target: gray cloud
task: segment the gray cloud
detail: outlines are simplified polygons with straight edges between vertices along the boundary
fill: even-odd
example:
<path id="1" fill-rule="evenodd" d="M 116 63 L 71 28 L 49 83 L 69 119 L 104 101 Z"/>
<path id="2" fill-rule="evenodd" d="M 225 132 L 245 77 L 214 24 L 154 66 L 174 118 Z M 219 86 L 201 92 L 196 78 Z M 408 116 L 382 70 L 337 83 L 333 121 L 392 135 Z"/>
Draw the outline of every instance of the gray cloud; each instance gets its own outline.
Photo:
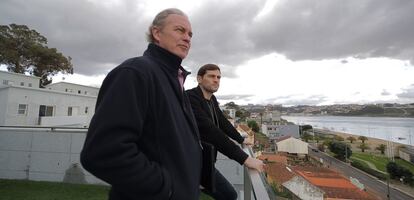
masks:
<path id="1" fill-rule="evenodd" d="M 383 92 L 381 94 L 382 96 L 386 96 L 391 95 L 391 93 L 384 89 L 383 88 Z"/>
<path id="2" fill-rule="evenodd" d="M 138 14 L 142 12 L 138 6 L 132 6 L 132 1 L 122 1 L 121 4 L 114 7 L 108 7 L 81 0 L 68 1 L 60 0 L 54 1 L 42 0 L 34 2 L 30 1 L 17 0 L 7 1 L 0 2 L 0 20 L 1 24 L 7 24 L 11 23 L 24 24 L 30 28 L 36 30 L 48 39 L 48 46 L 55 47 L 65 55 L 72 57 L 75 71 L 77 73 L 88 75 L 105 73 L 127 58 L 140 55 L 146 46 L 145 37 L 143 28 L 149 24 L 149 19 L 144 18 Z"/>
<path id="3" fill-rule="evenodd" d="M 261 17 L 257 17 L 265 4 L 266 0 L 242 0 L 240 1 L 208 1 L 188 13 L 193 26 L 194 36 L 189 57 L 182 63 L 194 72 L 204 63 L 216 63 L 222 66 L 222 70 L 227 77 L 236 77 L 236 67 L 250 59 L 272 52 L 281 53 L 293 60 L 343 58 L 351 56 L 358 58 L 379 57 L 388 57 L 414 61 L 414 11 L 414 0 L 353 0 L 343 1 L 321 0 L 293 1 L 279 1 L 270 12 Z M 143 15 L 145 2 L 127 0 L 113 6 L 105 6 L 88 1 L 78 0 L 69 1 L 59 0 L 52 1 L 48 0 L 29 1 L 19 0 L 1 0 L 0 5 L 0 24 L 24 24 L 36 30 L 48 38 L 49 46 L 58 48 L 64 54 L 72 57 L 76 73 L 88 75 L 105 73 L 127 58 L 142 54 L 146 47 L 145 33 L 152 18 Z"/>
<path id="4" fill-rule="evenodd" d="M 227 100 L 225 101 L 230 100 L 234 101 L 237 100 L 248 100 L 246 101 L 251 100 L 249 99 L 255 95 L 245 94 L 232 94 L 230 95 L 219 95 L 218 94 L 217 99 L 222 100 Z"/>
<path id="5" fill-rule="evenodd" d="M 305 97 L 303 97 L 296 95 L 292 95 L 288 96 L 284 96 L 273 98 L 266 100 L 266 103 L 280 104 L 287 105 L 318 105 L 324 103 L 327 99 L 328 98 L 324 95 L 313 95 Z"/>
<path id="6" fill-rule="evenodd" d="M 397 94 L 398 97 L 404 99 L 409 99 L 414 100 L 414 84 L 410 85 L 409 87 L 405 88 L 403 92 L 399 94 Z"/>

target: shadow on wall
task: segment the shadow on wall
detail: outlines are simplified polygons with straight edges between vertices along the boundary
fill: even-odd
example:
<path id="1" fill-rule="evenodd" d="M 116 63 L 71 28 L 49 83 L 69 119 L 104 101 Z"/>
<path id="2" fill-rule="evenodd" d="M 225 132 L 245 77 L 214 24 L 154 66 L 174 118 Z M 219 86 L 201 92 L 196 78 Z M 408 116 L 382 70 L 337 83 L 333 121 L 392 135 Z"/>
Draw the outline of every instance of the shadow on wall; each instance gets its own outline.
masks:
<path id="1" fill-rule="evenodd" d="M 79 163 L 74 163 L 65 171 L 65 175 L 63 181 L 63 182 L 68 183 L 85 184 L 87 183 L 85 177 L 85 175 L 82 169 L 79 165 Z"/>

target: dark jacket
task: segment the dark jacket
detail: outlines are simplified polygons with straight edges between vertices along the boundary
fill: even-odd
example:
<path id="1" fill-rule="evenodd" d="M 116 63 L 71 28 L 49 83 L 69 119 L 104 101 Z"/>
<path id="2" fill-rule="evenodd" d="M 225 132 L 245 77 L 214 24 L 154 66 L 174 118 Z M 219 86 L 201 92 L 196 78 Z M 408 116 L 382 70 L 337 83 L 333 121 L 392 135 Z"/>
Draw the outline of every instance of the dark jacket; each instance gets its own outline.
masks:
<path id="1" fill-rule="evenodd" d="M 109 199 L 116 200 L 145 200 L 166 199 L 181 200 L 185 199 L 198 200 L 201 168 L 201 149 L 197 127 L 188 98 L 182 91 L 177 78 L 178 70 L 181 66 L 182 59 L 154 44 L 150 44 L 143 56 L 127 60 L 108 74 L 100 89 L 97 101 L 95 114 L 92 118 L 81 155 L 81 163 L 85 169 L 112 186 Z"/>
<path id="2" fill-rule="evenodd" d="M 218 126 L 213 122 L 213 118 L 205 98 L 200 87 L 196 87 L 186 91 L 189 97 L 194 114 L 196 118 L 197 123 L 199 130 L 201 140 L 209 143 L 215 146 L 216 149 L 231 159 L 235 160 L 242 165 L 244 163 L 248 156 L 239 146 L 229 139 L 229 137 L 241 144 L 243 143 L 244 139 L 233 126 L 225 117 L 220 109 L 217 101 L 214 95 L 212 95 L 211 100 L 213 104 L 216 113 L 219 126 Z"/>

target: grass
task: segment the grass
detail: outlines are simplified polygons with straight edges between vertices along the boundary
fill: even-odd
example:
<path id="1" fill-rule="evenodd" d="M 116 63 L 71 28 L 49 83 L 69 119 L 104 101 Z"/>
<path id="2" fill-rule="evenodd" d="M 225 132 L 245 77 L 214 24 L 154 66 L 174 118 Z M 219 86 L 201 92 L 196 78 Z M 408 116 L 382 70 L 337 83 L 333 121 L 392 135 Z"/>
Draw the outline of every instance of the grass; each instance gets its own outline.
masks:
<path id="1" fill-rule="evenodd" d="M 395 159 L 395 162 L 399 165 L 404 167 L 408 169 L 414 174 L 414 164 L 402 159 Z"/>
<path id="2" fill-rule="evenodd" d="M 352 157 L 349 159 L 353 162 L 358 162 L 362 165 L 367 168 L 370 168 L 369 165 L 364 162 L 362 162 L 359 160 L 355 159 Z"/>
<path id="3" fill-rule="evenodd" d="M 368 153 L 353 152 L 351 158 L 354 157 L 364 160 L 373 164 L 379 171 L 386 172 L 386 166 L 388 163 L 389 162 L 387 157 L 378 155 L 366 154 Z"/>
<path id="4" fill-rule="evenodd" d="M 15 199 L 24 200 L 71 200 L 75 199 L 80 200 L 106 200 L 109 189 L 109 186 L 90 185 L 76 184 L 60 183 L 40 181 L 14 180 L 8 180 L 0 179 L 0 195 L 2 200 L 17 200 Z"/>
<path id="5" fill-rule="evenodd" d="M 109 190 L 109 186 L 92 185 L 76 184 L 62 183 L 39 181 L 17 180 L 10 180 L 0 179 L 0 199 L 3 200 L 69 200 L 106 200 L 108 199 L 107 195 Z M 199 200 L 213 200 L 209 196 L 202 193 Z"/>

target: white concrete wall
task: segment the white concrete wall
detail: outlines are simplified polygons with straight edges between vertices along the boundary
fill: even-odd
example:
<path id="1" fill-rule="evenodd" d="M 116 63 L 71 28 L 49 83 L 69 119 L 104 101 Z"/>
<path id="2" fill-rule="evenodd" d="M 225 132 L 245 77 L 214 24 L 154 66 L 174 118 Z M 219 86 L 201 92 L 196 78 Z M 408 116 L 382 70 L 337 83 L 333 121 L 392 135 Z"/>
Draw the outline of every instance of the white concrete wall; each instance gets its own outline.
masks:
<path id="1" fill-rule="evenodd" d="M 29 87 L 29 83 L 33 84 L 32 85 L 31 88 L 39 88 L 39 82 L 40 78 L 39 77 L 29 76 L 22 74 L 15 73 L 11 72 L 4 71 L 0 71 L 0 87 L 4 86 L 3 84 L 3 80 L 7 80 L 9 81 L 9 85 L 17 86 L 21 86 L 21 82 L 25 83 L 24 84 L 23 87 Z"/>
<path id="2" fill-rule="evenodd" d="M 5 124 L 7 109 L 8 109 L 7 105 L 8 103 L 7 98 L 8 100 L 8 89 L 6 88 L 0 88 L 0 125 L 1 125 Z"/>
<path id="3" fill-rule="evenodd" d="M 33 126 L 39 124 L 39 111 L 40 105 L 53 106 L 54 108 L 54 116 L 67 116 L 69 106 L 75 107 L 73 106 L 79 107 L 78 115 L 85 116 L 89 119 L 93 116 L 96 102 L 96 97 L 92 96 L 88 96 L 65 93 L 66 92 L 59 92 L 42 89 L 36 89 L 19 87 L 2 88 L 9 91 L 6 102 L 7 111 L 4 113 L 0 113 L 0 115 L 5 115 L 5 119 L 4 123 L 0 125 L 11 126 Z M 27 115 L 18 115 L 17 113 L 19 104 L 28 104 L 28 108 Z M 85 107 L 88 107 L 88 113 L 85 115 Z M 84 123 L 89 125 L 89 121 Z M 5 104 L 2 101 L 0 104 Z"/>
<path id="4" fill-rule="evenodd" d="M 83 116 L 67 116 L 47 117 L 41 117 L 40 121 L 40 125 L 43 126 L 49 127 L 52 126 L 62 126 L 81 127 L 88 127 L 91 119 L 90 117 L 86 115 L 81 115 Z"/>
<path id="5" fill-rule="evenodd" d="M 405 160 L 409 162 L 411 162 L 410 157 L 410 155 L 409 154 L 404 152 L 400 150 L 399 151 L 399 156 L 400 158 Z"/>
<path id="6" fill-rule="evenodd" d="M 83 169 L 80 163 L 80 154 L 86 135 L 86 129 L 70 130 L 57 130 L 52 132 L 50 129 L 38 128 L 34 129 L 0 128 L 0 178 L 7 179 L 24 179 L 40 181 L 66 182 L 77 183 L 106 184 Z"/>
<path id="7" fill-rule="evenodd" d="M 308 154 L 308 143 L 302 141 L 295 138 L 290 138 L 277 142 L 277 151 L 282 152 L 294 153 L 301 154 Z"/>
<path id="8" fill-rule="evenodd" d="M 244 168 L 240 164 L 233 160 L 231 160 L 226 156 L 218 152 L 216 164 L 216 169 L 219 170 L 222 175 L 233 185 L 235 189 L 238 194 L 238 200 L 242 200 L 244 196 Z"/>
<path id="9" fill-rule="evenodd" d="M 99 91 L 99 88 L 70 83 L 62 82 L 57 82 L 59 83 L 54 83 L 47 86 L 46 87 L 47 89 L 76 94 L 93 96 L 97 96 Z"/>

